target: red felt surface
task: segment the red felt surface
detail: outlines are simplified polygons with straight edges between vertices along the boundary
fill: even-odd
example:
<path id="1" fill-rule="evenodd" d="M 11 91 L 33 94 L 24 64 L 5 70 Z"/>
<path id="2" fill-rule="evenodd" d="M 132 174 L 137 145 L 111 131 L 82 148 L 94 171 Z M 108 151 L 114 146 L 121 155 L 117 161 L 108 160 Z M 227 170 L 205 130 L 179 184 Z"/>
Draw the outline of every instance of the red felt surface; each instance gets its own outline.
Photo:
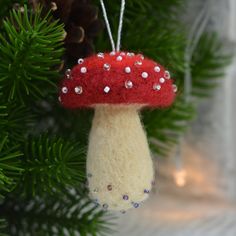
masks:
<path id="1" fill-rule="evenodd" d="M 175 94 L 173 90 L 173 81 L 165 77 L 165 68 L 152 60 L 142 57 L 142 55 L 131 55 L 124 53 L 117 52 L 114 56 L 108 53 L 104 53 L 104 58 L 99 57 L 96 55 L 86 58 L 82 64 L 77 64 L 72 70 L 70 79 L 66 78 L 62 81 L 60 93 L 60 100 L 63 106 L 69 108 L 75 108 L 93 106 L 100 104 L 142 104 L 146 106 L 157 107 L 166 107 L 171 105 L 175 98 Z M 74 88 L 78 86 L 82 87 L 83 91 L 81 94 L 75 94 Z M 128 90 L 125 86 L 126 81 L 132 81 L 133 87 Z M 153 87 L 156 84 L 162 85 L 160 91 L 154 90 Z M 110 64 L 111 68 L 107 72 L 104 68 L 105 63 Z M 142 78 L 142 72 L 146 72 L 150 75 L 146 79 Z M 132 72 L 128 74 L 125 72 L 125 67 L 130 67 Z M 86 67 L 88 73 L 81 73 L 81 67 Z M 105 93 L 104 89 L 107 85 L 110 89 L 109 93 Z M 155 66 L 159 66 L 161 70 L 158 72 L 154 71 Z M 67 88 L 68 92 L 64 93 L 61 91 L 63 87 Z M 121 61 L 117 61 L 117 57 L 121 54 L 122 59 Z M 160 78 L 165 78 L 165 81 L 164 83 L 160 83 Z M 143 65 L 137 65 L 136 61 L 141 61 Z"/>

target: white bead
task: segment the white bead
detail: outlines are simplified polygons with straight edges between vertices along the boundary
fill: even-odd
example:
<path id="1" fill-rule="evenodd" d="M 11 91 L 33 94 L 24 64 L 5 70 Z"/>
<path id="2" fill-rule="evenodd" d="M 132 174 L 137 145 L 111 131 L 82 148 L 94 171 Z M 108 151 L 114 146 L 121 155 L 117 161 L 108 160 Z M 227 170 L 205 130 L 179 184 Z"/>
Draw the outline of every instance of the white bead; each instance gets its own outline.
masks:
<path id="1" fill-rule="evenodd" d="M 106 93 L 109 93 L 110 91 L 110 87 L 106 86 L 104 89 L 105 94 Z"/>
<path id="2" fill-rule="evenodd" d="M 143 60 L 144 60 L 144 56 L 141 54 L 137 55 Z"/>
<path id="3" fill-rule="evenodd" d="M 137 66 L 141 66 L 142 65 L 142 61 L 136 61 L 135 64 Z"/>
<path id="4" fill-rule="evenodd" d="M 129 67 L 125 67 L 125 72 L 127 73 L 131 73 L 131 68 Z"/>
<path id="5" fill-rule="evenodd" d="M 75 93 L 78 94 L 82 94 L 83 90 L 81 86 L 78 86 L 74 88 Z"/>
<path id="6" fill-rule="evenodd" d="M 161 85 L 157 84 L 154 84 L 153 87 L 154 90 L 159 91 L 161 90 Z"/>
<path id="7" fill-rule="evenodd" d="M 125 82 L 125 86 L 128 90 L 129 89 L 133 87 L 133 85 L 132 81 L 128 80 Z"/>
<path id="8" fill-rule="evenodd" d="M 115 59 L 118 61 L 122 61 L 123 58 L 121 57 L 123 56 L 119 56 Z"/>
<path id="9" fill-rule="evenodd" d="M 112 56 L 116 55 L 116 52 L 112 51 L 113 52 L 110 52 L 111 57 Z"/>
<path id="10" fill-rule="evenodd" d="M 132 57 L 136 55 L 133 53 L 128 52 L 127 55 L 127 56 Z"/>
<path id="11" fill-rule="evenodd" d="M 121 52 L 120 54 L 121 56 L 125 56 L 126 55 L 125 52 Z"/>
<path id="12" fill-rule="evenodd" d="M 160 83 L 164 83 L 165 81 L 165 79 L 163 78 L 161 78 L 159 79 Z"/>
<path id="13" fill-rule="evenodd" d="M 81 67 L 80 71 L 82 72 L 80 73 L 87 73 L 87 68 L 85 67 Z"/>
<path id="14" fill-rule="evenodd" d="M 111 67 L 111 65 L 107 63 L 105 63 L 103 67 L 104 67 L 104 70 L 109 71 Z"/>
<path id="15" fill-rule="evenodd" d="M 162 71 L 161 70 L 159 66 L 155 66 L 154 69 L 154 71 L 158 73 L 158 72 Z"/>
<path id="16" fill-rule="evenodd" d="M 102 58 L 104 58 L 104 53 L 99 53 L 98 52 L 97 57 Z"/>
<path id="17" fill-rule="evenodd" d="M 142 72 L 142 78 L 146 79 L 147 77 L 148 79 L 148 73 L 146 72 Z"/>
<path id="18" fill-rule="evenodd" d="M 71 69 L 67 69 L 65 73 L 67 79 L 70 79 L 71 77 Z"/>
<path id="19" fill-rule="evenodd" d="M 170 79 L 171 75 L 170 77 L 170 72 L 169 71 L 165 71 L 164 77 L 167 79 Z"/>
<path id="20" fill-rule="evenodd" d="M 172 87 L 175 94 L 178 90 L 178 89 L 177 85 L 173 84 Z"/>
<path id="21" fill-rule="evenodd" d="M 58 100 L 60 103 L 61 101 L 61 97 L 59 95 Z"/>
<path id="22" fill-rule="evenodd" d="M 68 88 L 66 87 L 62 87 L 61 92 L 62 90 L 62 93 L 66 94 L 68 92 Z"/>
<path id="23" fill-rule="evenodd" d="M 78 60 L 78 64 L 81 64 L 85 61 L 81 58 L 79 59 Z"/>

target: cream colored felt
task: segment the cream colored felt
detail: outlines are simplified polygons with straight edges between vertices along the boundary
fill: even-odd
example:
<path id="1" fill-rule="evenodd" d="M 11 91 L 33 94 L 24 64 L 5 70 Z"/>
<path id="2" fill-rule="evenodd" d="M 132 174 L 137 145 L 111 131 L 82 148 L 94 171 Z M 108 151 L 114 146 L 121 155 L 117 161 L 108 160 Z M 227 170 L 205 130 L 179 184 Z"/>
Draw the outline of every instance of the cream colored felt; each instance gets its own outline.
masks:
<path id="1" fill-rule="evenodd" d="M 87 161 L 87 171 L 89 183 L 89 188 L 91 197 L 108 210 L 126 210 L 135 207 L 148 197 L 148 193 L 145 193 L 145 190 L 151 191 L 152 181 L 154 177 L 152 161 L 146 136 L 140 121 L 138 111 L 138 107 L 130 106 L 120 106 L 105 105 L 96 107 L 95 114 L 90 134 Z M 124 200 L 123 198 L 125 195 L 128 196 L 128 200 Z"/>

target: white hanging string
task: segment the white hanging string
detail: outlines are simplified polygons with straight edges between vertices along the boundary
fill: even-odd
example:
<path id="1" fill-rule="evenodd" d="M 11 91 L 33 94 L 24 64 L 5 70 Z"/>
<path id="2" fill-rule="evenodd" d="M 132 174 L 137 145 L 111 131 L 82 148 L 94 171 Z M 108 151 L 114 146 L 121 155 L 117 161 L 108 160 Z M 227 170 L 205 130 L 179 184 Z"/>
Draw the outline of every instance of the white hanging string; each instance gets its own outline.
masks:
<path id="1" fill-rule="evenodd" d="M 123 20 L 125 8 L 125 0 L 122 0 L 120 14 L 119 26 L 118 31 L 117 45 L 116 48 L 117 51 L 120 51 L 121 43 L 122 28 L 123 26 Z"/>
<path id="2" fill-rule="evenodd" d="M 102 6 L 103 15 L 105 22 L 108 33 L 110 40 L 112 48 L 112 51 L 115 51 L 115 44 L 113 38 L 111 29 L 108 18 L 105 6 L 103 0 L 100 0 L 101 8 Z"/>
<path id="3" fill-rule="evenodd" d="M 125 8 L 125 0 L 122 0 L 121 5 L 120 15 L 118 31 L 117 41 L 116 48 L 115 47 L 114 39 L 113 38 L 111 29 L 110 24 L 109 22 L 107 13 L 104 2 L 103 0 L 100 0 L 101 8 L 102 6 L 103 15 L 105 22 L 108 33 L 110 40 L 112 48 L 112 51 L 120 51 L 121 43 L 121 39 L 123 23 L 123 20 Z"/>

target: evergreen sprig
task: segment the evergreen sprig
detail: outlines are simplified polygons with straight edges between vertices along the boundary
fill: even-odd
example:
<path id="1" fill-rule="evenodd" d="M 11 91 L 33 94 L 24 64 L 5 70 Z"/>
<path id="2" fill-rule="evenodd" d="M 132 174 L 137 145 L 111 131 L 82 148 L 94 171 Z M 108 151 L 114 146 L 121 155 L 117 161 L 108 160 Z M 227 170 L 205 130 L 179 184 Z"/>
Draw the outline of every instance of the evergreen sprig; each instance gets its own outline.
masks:
<path id="1" fill-rule="evenodd" d="M 80 187 L 81 183 L 85 182 L 85 164 L 84 151 L 78 143 L 64 140 L 60 138 L 50 137 L 46 134 L 44 134 L 37 138 L 30 137 L 26 143 L 23 151 L 24 157 L 22 161 L 22 165 L 24 168 L 24 172 L 21 180 L 19 185 L 23 193 L 25 193 L 28 195 L 39 195 L 45 193 L 52 193 L 56 191 L 62 191 L 67 186 Z"/>
<path id="2" fill-rule="evenodd" d="M 74 236 L 79 235 L 83 236 L 92 235 L 94 236 L 99 235 L 111 235 L 112 231 L 111 226 L 111 222 L 109 222 L 106 213 L 100 210 L 89 200 L 85 197 L 81 197 L 81 193 L 73 189 L 67 190 L 66 189 L 63 194 L 57 194 L 52 196 L 42 197 L 36 196 L 31 199 L 12 198 L 10 197 L 6 198 L 4 205 L 0 205 L 0 217 L 4 216 L 8 222 L 8 226 L 6 232 L 13 236 L 23 236 L 27 235 L 42 236 L 58 236 L 67 235 Z M 111 220 L 110 216 L 109 220 Z"/>
<path id="3" fill-rule="evenodd" d="M 23 170 L 20 166 L 20 159 L 22 155 L 22 153 L 18 151 L 16 146 L 14 147 L 8 146 L 8 136 L 4 135 L 6 136 L 0 136 L 0 192 L 8 192 L 12 190 L 15 186 L 16 182 L 19 178 L 19 177 Z"/>
<path id="4" fill-rule="evenodd" d="M 45 85 L 55 89 L 55 85 L 51 79 L 58 77 L 58 73 L 54 70 L 51 70 L 52 67 L 58 65 L 63 51 L 62 47 L 63 30 L 63 26 L 58 24 L 56 21 L 52 21 L 50 15 L 43 18 L 41 16 L 41 9 L 35 12 L 31 11 L 25 6 L 24 9 L 24 13 L 14 10 L 10 12 L 10 16 L 5 20 L 3 22 L 5 32 L 0 35 L 0 78 L 2 93 L 10 100 L 17 99 L 23 101 L 29 99 L 29 95 L 33 97 L 37 97 L 45 95 Z"/>

